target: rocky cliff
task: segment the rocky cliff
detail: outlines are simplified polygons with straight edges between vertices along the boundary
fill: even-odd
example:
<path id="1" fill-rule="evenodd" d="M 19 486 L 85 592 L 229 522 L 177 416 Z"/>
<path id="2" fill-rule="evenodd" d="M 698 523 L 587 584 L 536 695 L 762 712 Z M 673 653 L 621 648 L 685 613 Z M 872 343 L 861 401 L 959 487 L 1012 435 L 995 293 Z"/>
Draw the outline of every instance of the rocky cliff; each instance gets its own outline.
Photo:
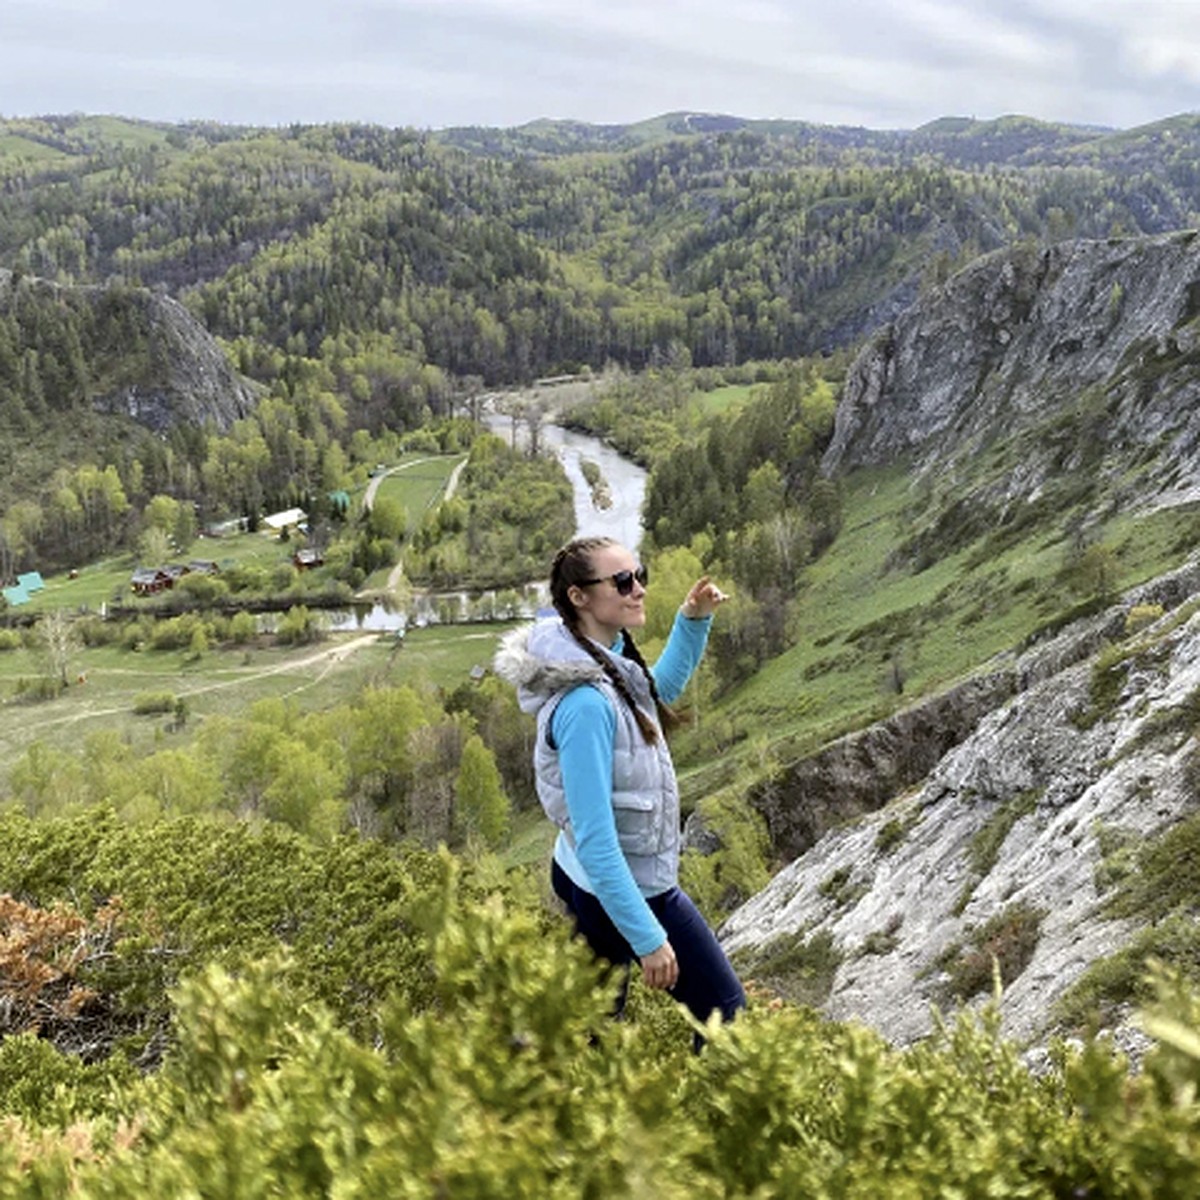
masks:
<path id="1" fill-rule="evenodd" d="M 726 921 L 721 937 L 752 974 L 784 959 L 828 972 L 825 1008 L 833 1017 L 861 1019 L 902 1043 L 929 1032 L 934 1009 L 989 994 L 993 959 L 1004 977 L 1003 1020 L 1008 1033 L 1031 1041 L 1076 1022 L 1089 1004 L 1114 1028 L 1128 1030 L 1129 1000 L 1148 949 L 1179 930 L 1190 955 L 1200 881 L 1189 823 L 1200 819 L 1200 555 L 1030 649 L 1005 654 L 955 686 L 775 772 L 749 793 L 787 867 Z M 823 469 L 832 476 L 862 466 L 908 464 L 913 472 L 914 522 L 925 522 L 925 558 L 951 552 L 937 540 L 963 527 L 963 546 L 1020 506 L 1051 505 L 1057 521 L 1069 510 L 1141 511 L 1200 499 L 1200 237 L 1185 235 L 1011 250 L 979 260 L 900 316 L 859 355 L 848 376 Z M 1106 962 L 1122 986 L 1075 988 Z"/>
<path id="2" fill-rule="evenodd" d="M 1191 418 L 1200 392 L 1200 239 L 1189 232 L 1148 238 L 1069 242 L 1041 250 L 1025 246 L 983 257 L 903 313 L 877 335 L 852 366 L 838 410 L 834 437 L 822 464 L 827 474 L 911 457 L 920 471 L 956 472 L 962 463 L 1025 433 L 1019 453 L 998 460 L 988 498 L 999 503 L 1035 495 L 1055 473 L 1098 468 L 1116 478 L 1150 449 L 1136 486 L 1143 497 L 1170 497 L 1181 488 L 1199 495 L 1200 423 Z"/>
<path id="3" fill-rule="evenodd" d="M 238 374 L 212 336 L 179 302 L 161 292 L 131 287 L 70 287 L 0 269 L 0 315 L 11 329 L 5 342 L 20 353 L 40 377 L 32 390 L 24 378 L 16 391 L 21 402 L 43 404 L 52 411 L 72 412 L 82 403 L 101 413 L 127 416 L 159 432 L 178 424 L 213 426 L 222 431 L 254 409 L 259 388 Z"/>
<path id="4" fill-rule="evenodd" d="M 144 307 L 154 368 L 143 378 L 92 400 L 98 410 L 120 412 L 159 432 L 175 424 L 208 425 L 225 432 L 234 421 L 250 414 L 257 403 L 260 387 L 236 372 L 215 340 L 182 304 L 163 293 L 140 291 L 136 301 Z"/>
<path id="5" fill-rule="evenodd" d="M 1006 1031 L 1020 1038 L 1035 1039 L 1057 1023 L 1054 1005 L 1093 962 L 1121 951 L 1156 914 L 1130 915 L 1111 903 L 1120 873 L 1141 871 L 1130 848 L 1147 844 L 1200 808 L 1200 757 L 1193 734 L 1200 716 L 1200 600 L 1179 601 L 1200 591 L 1200 559 L 1005 666 L 1018 691 L 986 716 L 915 788 L 897 789 L 886 804 L 826 831 L 764 890 L 732 915 L 721 931 L 726 947 L 735 953 L 789 939 L 830 938 L 838 962 L 825 1008 L 832 1016 L 863 1020 L 902 1043 L 929 1032 L 934 1008 L 952 1002 L 956 973 L 973 945 L 982 952 L 986 974 L 992 952 L 1003 958 L 1006 916 L 1028 942 L 1001 1001 Z M 1122 637 L 1131 611 L 1166 601 L 1158 622 Z M 1101 660 L 1088 653 L 1099 644 L 1116 645 Z M 1098 699 L 1098 681 L 1112 682 L 1107 699 Z M 1110 1014 L 1118 1026 L 1129 1013 Z"/>

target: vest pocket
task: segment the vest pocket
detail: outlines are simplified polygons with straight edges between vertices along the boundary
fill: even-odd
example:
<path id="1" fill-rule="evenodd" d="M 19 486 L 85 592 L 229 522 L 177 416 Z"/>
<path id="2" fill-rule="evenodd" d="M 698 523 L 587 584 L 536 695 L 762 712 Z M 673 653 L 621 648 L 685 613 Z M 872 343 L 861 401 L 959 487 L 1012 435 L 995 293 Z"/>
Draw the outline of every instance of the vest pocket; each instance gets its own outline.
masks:
<path id="1" fill-rule="evenodd" d="M 662 805 L 647 795 L 634 793 L 615 793 L 612 802 L 615 822 L 620 846 L 627 853 L 643 855 L 656 853 L 662 847 Z"/>

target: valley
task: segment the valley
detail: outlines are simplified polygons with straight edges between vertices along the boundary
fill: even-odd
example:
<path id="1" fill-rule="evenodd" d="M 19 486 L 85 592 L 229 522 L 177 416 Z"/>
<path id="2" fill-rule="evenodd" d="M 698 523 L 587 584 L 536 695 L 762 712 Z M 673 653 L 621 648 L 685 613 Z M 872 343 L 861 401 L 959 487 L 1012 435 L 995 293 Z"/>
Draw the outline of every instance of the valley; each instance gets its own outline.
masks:
<path id="1" fill-rule="evenodd" d="M 734 120 L 426 132 L 346 124 L 257 130 L 58 117 L 0 122 L 0 574 L 39 572 L 45 587 L 0 612 L 0 919 L 10 952 L 0 972 L 0 1111 L 50 1139 L 12 1178 L 83 1180 L 81 1195 L 153 1193 L 216 1171 L 210 1194 L 306 1194 L 412 1178 L 414 1195 L 439 1194 L 607 1194 L 597 1162 L 632 1195 L 818 1195 L 836 1177 L 847 1195 L 1190 1195 L 1200 1183 L 1196 833 L 1200 749 L 1200 119 L 1188 114 L 1119 134 L 1017 118 L 889 133 Z M 613 527 L 650 568 L 643 647 L 652 660 L 692 579 L 709 572 L 728 593 L 671 743 L 686 824 L 681 879 L 736 960 L 751 1007 L 695 1056 L 681 1008 L 634 980 L 626 1022 L 608 1022 L 612 996 L 565 929 L 545 880 L 550 828 L 533 796 L 531 722 L 490 666 L 497 639 L 538 597 L 526 590 L 573 532 Z M 129 595 L 134 566 L 197 559 L 217 563 L 154 598 Z M 434 606 L 396 631 L 358 627 L 354 604 L 405 606 L 418 595 Z M 71 1157 L 66 1120 L 85 1124 L 97 1150 Z"/>

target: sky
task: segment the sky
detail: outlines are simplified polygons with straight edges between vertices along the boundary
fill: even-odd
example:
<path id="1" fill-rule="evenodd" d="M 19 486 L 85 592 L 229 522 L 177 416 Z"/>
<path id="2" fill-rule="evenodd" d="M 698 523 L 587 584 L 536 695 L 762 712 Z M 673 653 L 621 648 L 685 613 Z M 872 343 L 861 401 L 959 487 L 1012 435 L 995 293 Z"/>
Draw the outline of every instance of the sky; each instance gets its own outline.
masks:
<path id="1" fill-rule="evenodd" d="M 996 117 L 1014 112 L 1051 121 L 1128 128 L 1200 108 L 1200 0 L 724 0 L 338 0 L 0 0 L 0 117 L 77 112 L 114 114 L 170 122 L 197 119 L 266 126 L 348 120 L 430 129 L 459 125 L 514 126 L 542 117 L 622 124 L 682 110 L 908 130 L 940 116 Z"/>

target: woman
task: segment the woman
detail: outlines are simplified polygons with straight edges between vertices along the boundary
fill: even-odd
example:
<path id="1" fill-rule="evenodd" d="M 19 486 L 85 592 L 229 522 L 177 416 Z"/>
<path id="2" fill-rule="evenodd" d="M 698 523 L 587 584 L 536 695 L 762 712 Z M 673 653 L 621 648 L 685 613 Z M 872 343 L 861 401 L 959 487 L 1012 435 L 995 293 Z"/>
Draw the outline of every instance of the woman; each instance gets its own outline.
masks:
<path id="1" fill-rule="evenodd" d="M 689 897 L 677 886 L 680 840 L 678 788 L 663 730 L 676 719 L 666 705 L 680 695 L 704 652 L 713 613 L 726 598 L 707 576 L 697 581 L 681 605 L 664 651 L 653 669 L 646 666 L 629 631 L 644 625 L 647 573 L 627 548 L 610 538 L 580 538 L 568 544 L 554 557 L 549 588 L 557 616 L 507 634 L 496 657 L 496 672 L 517 686 L 522 709 L 538 715 L 534 762 L 539 799 L 560 830 L 551 867 L 554 889 L 572 914 L 577 928 L 598 956 L 618 966 L 639 961 L 648 986 L 668 990 L 703 1023 L 715 1011 L 730 1020 L 745 1003 L 744 991 L 715 937 Z M 624 985 L 616 1008 L 624 1008 Z"/>

